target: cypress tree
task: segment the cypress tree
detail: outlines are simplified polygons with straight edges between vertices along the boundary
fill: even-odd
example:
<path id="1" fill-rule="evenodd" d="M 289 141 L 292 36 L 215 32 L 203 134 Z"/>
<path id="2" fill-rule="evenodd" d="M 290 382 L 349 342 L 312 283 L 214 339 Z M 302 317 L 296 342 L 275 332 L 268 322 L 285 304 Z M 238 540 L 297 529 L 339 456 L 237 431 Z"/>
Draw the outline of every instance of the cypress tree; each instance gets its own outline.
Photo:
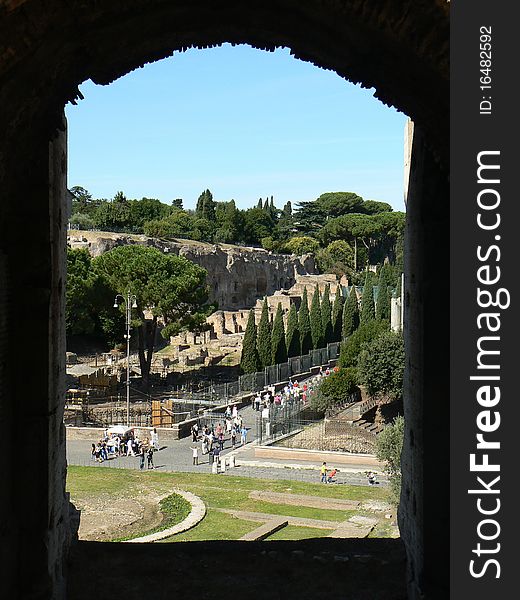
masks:
<path id="1" fill-rule="evenodd" d="M 300 334 L 298 324 L 298 315 L 295 304 L 292 304 L 289 313 L 287 324 L 286 344 L 288 356 L 291 357 L 299 356 L 301 348 L 300 343 Z"/>
<path id="2" fill-rule="evenodd" d="M 300 309 L 298 313 L 298 327 L 300 334 L 300 350 L 302 355 L 306 354 L 313 348 L 313 343 L 311 334 L 311 330 L 307 292 L 306 287 L 304 287 Z"/>
<path id="3" fill-rule="evenodd" d="M 322 327 L 323 334 L 324 340 L 324 346 L 333 341 L 332 311 L 330 300 L 330 288 L 329 284 L 326 284 L 321 305 Z"/>
<path id="4" fill-rule="evenodd" d="M 351 335 L 359 326 L 360 319 L 359 314 L 359 308 L 355 286 L 353 285 L 351 288 L 349 296 L 343 307 L 342 324 L 342 338 L 344 339 Z"/>
<path id="5" fill-rule="evenodd" d="M 310 315 L 310 320 L 311 332 L 313 348 L 317 349 L 323 347 L 324 343 L 324 339 L 322 319 L 319 288 L 317 284 L 316 285 L 311 304 Z"/>
<path id="6" fill-rule="evenodd" d="M 342 327 L 342 317 L 343 311 L 344 299 L 341 286 L 338 284 L 334 301 L 332 311 L 332 315 L 331 319 L 332 325 L 332 334 L 333 336 L 332 341 L 336 342 L 341 341 L 342 333 L 341 335 Z"/>
<path id="7" fill-rule="evenodd" d="M 390 321 L 391 306 L 389 292 L 385 278 L 380 278 L 378 289 L 376 311 L 376 318 L 380 320 L 385 320 Z"/>
<path id="8" fill-rule="evenodd" d="M 278 303 L 277 311 L 275 316 L 271 338 L 272 348 L 272 364 L 278 364 L 286 362 L 288 357 L 285 335 L 285 331 L 283 319 L 283 312 L 281 303 Z"/>
<path id="9" fill-rule="evenodd" d="M 367 278 L 363 290 L 361 301 L 360 323 L 363 324 L 367 323 L 375 319 L 375 307 L 373 295 L 373 287 L 372 278 Z"/>
<path id="10" fill-rule="evenodd" d="M 259 198 L 259 200 L 257 204 L 257 208 L 262 209 L 263 207 L 263 202 L 262 198 Z"/>
<path id="11" fill-rule="evenodd" d="M 267 300 L 265 297 L 262 309 L 261 317 L 258 328 L 257 341 L 257 348 L 262 368 L 272 365 L 271 333 L 271 326 L 269 320 L 269 310 Z"/>
<path id="12" fill-rule="evenodd" d="M 257 333 L 255 321 L 255 314 L 253 309 L 250 309 L 243 341 L 240 365 L 240 369 L 243 374 L 258 372 L 260 369 L 260 362 L 257 350 Z"/>
<path id="13" fill-rule="evenodd" d="M 200 218 L 204 218 L 208 220 L 213 222 L 216 220 L 215 209 L 215 203 L 212 194 L 208 188 L 199 196 L 196 207 L 196 215 Z"/>

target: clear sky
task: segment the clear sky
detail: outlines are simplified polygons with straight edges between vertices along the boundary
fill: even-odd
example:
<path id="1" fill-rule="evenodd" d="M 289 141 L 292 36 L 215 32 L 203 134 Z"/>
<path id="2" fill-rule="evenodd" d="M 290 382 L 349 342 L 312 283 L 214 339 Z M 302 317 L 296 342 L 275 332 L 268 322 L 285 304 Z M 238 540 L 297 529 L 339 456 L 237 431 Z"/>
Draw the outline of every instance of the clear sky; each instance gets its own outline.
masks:
<path id="1" fill-rule="evenodd" d="M 238 207 L 245 209 L 272 194 L 279 209 L 288 200 L 294 203 L 316 199 L 321 193 L 332 191 L 354 191 L 364 198 L 388 202 L 397 210 L 403 210 L 403 147 L 405 115 L 373 98 L 373 91 L 354 86 L 337 75 L 293 58 L 287 49 L 268 52 L 227 44 L 218 48 L 187 51 L 137 70 L 107 86 L 96 86 L 90 80 L 79 87 L 86 99 L 66 107 L 69 129 L 69 188 L 78 185 L 87 188 L 95 198 L 112 198 L 119 189 L 129 198 L 152 197 L 168 203 L 175 198 L 183 198 L 185 208 L 193 208 L 200 193 L 208 187 L 217 201 L 234 199 Z"/>

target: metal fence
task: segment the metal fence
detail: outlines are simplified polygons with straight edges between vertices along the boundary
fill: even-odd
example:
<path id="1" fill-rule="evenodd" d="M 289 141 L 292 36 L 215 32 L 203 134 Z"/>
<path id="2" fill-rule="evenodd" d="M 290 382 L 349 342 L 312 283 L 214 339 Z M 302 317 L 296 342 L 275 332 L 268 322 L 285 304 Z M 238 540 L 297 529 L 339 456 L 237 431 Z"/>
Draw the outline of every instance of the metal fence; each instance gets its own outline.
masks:
<path id="1" fill-rule="evenodd" d="M 301 415 L 289 415 L 286 420 L 279 419 L 274 425 L 270 425 L 267 421 L 260 426 L 263 431 L 262 443 L 273 443 L 277 446 L 300 449 L 305 449 L 321 451 L 335 451 L 361 453 L 374 453 L 377 436 L 372 432 L 354 425 L 344 419 L 327 419 L 321 420 L 309 419 L 307 414 Z"/>
<path id="2" fill-rule="evenodd" d="M 283 382 L 302 374 L 309 373 L 312 367 L 325 365 L 338 357 L 340 343 L 329 343 L 327 347 L 310 351 L 307 355 L 289 358 L 287 362 L 267 367 L 262 371 L 240 376 L 238 380 L 219 384 L 213 383 L 194 391 L 180 390 L 159 396 L 145 394 L 132 388 L 132 394 L 130 408 L 130 424 L 136 426 L 149 426 L 151 422 L 151 400 L 168 399 L 183 405 L 175 408 L 170 407 L 175 416 L 171 421 L 175 423 L 199 414 L 201 408 L 208 408 L 227 403 L 245 393 L 259 391 L 268 386 Z M 79 419 L 85 424 L 97 424 L 105 426 L 127 422 L 126 405 L 122 396 L 89 400 L 81 416 L 77 413 L 68 417 L 75 422 Z M 273 430 L 282 431 L 282 422 L 273 421 Z M 95 401 L 104 406 L 94 407 Z M 145 406 L 140 406 L 139 398 L 142 402 Z"/>

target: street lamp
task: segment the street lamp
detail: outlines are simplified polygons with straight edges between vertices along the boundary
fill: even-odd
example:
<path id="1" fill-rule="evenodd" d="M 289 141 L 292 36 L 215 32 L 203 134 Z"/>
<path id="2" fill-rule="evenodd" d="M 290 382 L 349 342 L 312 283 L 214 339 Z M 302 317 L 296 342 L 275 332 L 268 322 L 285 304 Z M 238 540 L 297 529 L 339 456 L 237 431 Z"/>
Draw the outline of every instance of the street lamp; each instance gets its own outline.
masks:
<path id="1" fill-rule="evenodd" d="M 132 294 L 128 288 L 125 298 L 122 294 L 117 294 L 114 301 L 114 308 L 119 308 L 118 299 L 125 303 L 126 321 L 126 334 L 125 336 L 127 344 L 127 369 L 126 386 L 127 408 L 127 427 L 130 427 L 130 368 L 129 364 L 130 360 L 130 336 L 131 314 L 131 308 L 137 308 L 136 296 Z"/>

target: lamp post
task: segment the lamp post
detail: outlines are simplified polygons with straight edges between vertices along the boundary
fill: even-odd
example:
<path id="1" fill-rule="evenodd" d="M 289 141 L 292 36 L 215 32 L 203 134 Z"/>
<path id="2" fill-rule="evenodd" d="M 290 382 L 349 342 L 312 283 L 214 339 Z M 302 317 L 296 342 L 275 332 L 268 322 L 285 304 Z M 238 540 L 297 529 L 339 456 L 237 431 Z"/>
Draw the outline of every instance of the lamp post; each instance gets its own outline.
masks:
<path id="1" fill-rule="evenodd" d="M 130 368 L 129 364 L 130 360 L 130 337 L 131 315 L 131 308 L 137 308 L 136 296 L 131 293 L 129 288 L 126 293 L 126 297 L 120 294 L 117 294 L 114 301 L 114 308 L 119 308 L 118 299 L 125 303 L 126 321 L 126 334 L 125 336 L 127 344 L 127 366 L 126 387 L 127 409 L 127 427 L 130 427 Z"/>

